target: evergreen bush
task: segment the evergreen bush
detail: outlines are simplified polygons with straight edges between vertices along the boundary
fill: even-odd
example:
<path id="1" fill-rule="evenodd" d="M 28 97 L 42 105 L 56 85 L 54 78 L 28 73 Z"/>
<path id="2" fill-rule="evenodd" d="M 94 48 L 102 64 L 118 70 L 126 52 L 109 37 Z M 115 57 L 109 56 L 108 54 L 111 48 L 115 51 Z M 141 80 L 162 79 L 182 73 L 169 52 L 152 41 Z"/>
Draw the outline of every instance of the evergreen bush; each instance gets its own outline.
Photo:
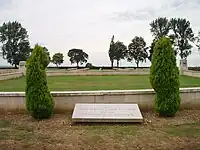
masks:
<path id="1" fill-rule="evenodd" d="M 152 59 L 152 64 L 150 68 L 150 82 L 152 87 L 156 93 L 155 104 L 155 108 L 161 117 L 162 116 L 170 117 L 175 115 L 178 110 L 180 106 L 179 85 L 180 87 L 179 78 L 179 72 L 178 68 L 176 64 L 176 58 L 173 50 L 172 45 L 169 39 L 165 37 L 163 37 L 155 44 Z"/>
<path id="2" fill-rule="evenodd" d="M 26 91 L 26 105 L 27 109 L 30 113 L 33 118 L 38 119 L 43 119 L 48 118 L 52 115 L 54 104 L 53 99 L 51 95 L 47 85 L 46 72 L 46 66 L 41 62 L 43 62 L 43 58 L 46 58 L 44 50 L 41 46 L 37 45 L 36 45 L 30 57 L 27 61 L 27 63 L 26 68 L 27 66 L 26 73 L 26 88 L 25 93 Z"/>

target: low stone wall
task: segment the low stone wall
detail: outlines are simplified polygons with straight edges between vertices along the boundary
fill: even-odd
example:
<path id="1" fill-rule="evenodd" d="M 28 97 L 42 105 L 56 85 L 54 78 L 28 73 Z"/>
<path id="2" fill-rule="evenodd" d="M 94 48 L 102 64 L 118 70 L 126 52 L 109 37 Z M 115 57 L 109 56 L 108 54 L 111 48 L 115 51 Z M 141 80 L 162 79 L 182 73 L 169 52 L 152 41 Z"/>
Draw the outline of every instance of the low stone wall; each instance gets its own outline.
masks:
<path id="1" fill-rule="evenodd" d="M 18 78 L 22 76 L 23 76 L 23 72 L 11 72 L 13 73 L 8 73 L 0 74 L 0 80 L 6 80 L 11 79 Z"/>
<path id="2" fill-rule="evenodd" d="M 80 69 L 66 70 L 62 69 L 56 70 L 58 69 L 52 70 L 47 70 L 47 76 L 66 76 L 68 75 L 72 76 L 76 75 L 74 76 L 94 75 L 98 76 L 105 75 L 142 75 L 149 74 L 149 70 L 147 69 L 128 69 L 106 70 L 90 70 L 87 68 L 83 68 L 85 69 Z M 24 75 L 24 72 L 17 69 L 13 69 L 12 71 L 1 70 L 0 73 L 0 80 L 5 80 L 12 79 L 20 77 Z"/>
<path id="3" fill-rule="evenodd" d="M 11 73 L 20 71 L 17 69 L 0 69 L 0 74 Z"/>
<path id="4" fill-rule="evenodd" d="M 94 75 L 98 76 L 107 75 L 149 75 L 150 73 L 150 72 L 149 68 L 141 69 L 122 69 L 104 70 L 90 70 L 86 68 L 84 69 L 79 69 L 67 70 L 63 69 L 47 70 L 47 76 L 68 76 L 66 75 L 75 76 L 82 76 L 86 75 L 90 76 Z M 23 72 L 19 71 L 20 70 L 13 69 L 13 71 L 11 72 L 6 72 L 5 70 L 0 73 L 0 80 L 6 80 L 16 78 L 23 76 Z M 200 77 L 200 71 L 183 70 L 181 73 L 181 75 L 184 75 L 194 77 Z M 3 73 L 4 72 L 6 73 Z"/>
<path id="5" fill-rule="evenodd" d="M 147 89 L 145 90 L 123 90 L 101 91 L 77 91 L 55 92 L 51 92 L 53 96 L 55 103 L 55 110 L 57 113 L 62 112 L 71 111 L 74 109 L 74 105 L 77 103 L 137 103 L 142 111 L 148 110 L 152 110 L 154 107 L 154 100 L 155 92 L 151 89 Z M 23 92 L 0 92 L 0 112 L 3 113 L 13 112 L 18 113 L 25 112 L 25 93 Z M 200 87 L 198 88 L 182 88 L 180 89 L 181 103 L 181 108 L 188 109 L 200 109 Z"/>
<path id="6" fill-rule="evenodd" d="M 184 70 L 182 70 L 182 75 L 184 75 L 194 77 L 200 77 L 200 71 Z"/>
<path id="7" fill-rule="evenodd" d="M 70 76 L 74 75 L 78 76 L 77 75 L 81 76 L 84 75 L 98 75 L 96 76 L 105 75 L 148 75 L 149 73 L 149 69 L 140 69 L 142 70 L 138 69 L 128 69 L 130 70 L 126 69 L 122 70 L 123 69 L 115 70 L 92 70 L 84 69 L 82 70 L 75 70 L 71 71 L 65 70 L 59 70 L 55 71 L 57 70 L 51 71 L 52 70 L 47 70 L 47 76 L 59 76 L 70 75 Z"/>

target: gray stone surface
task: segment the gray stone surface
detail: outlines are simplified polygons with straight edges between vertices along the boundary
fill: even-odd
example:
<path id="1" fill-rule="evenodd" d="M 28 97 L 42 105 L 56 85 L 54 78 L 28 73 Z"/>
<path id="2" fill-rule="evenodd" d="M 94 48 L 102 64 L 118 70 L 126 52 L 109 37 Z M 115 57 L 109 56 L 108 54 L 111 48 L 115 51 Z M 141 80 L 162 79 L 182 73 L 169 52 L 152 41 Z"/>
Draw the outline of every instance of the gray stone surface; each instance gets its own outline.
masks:
<path id="1" fill-rule="evenodd" d="M 93 104 L 77 103 L 75 106 L 72 116 L 72 122 L 143 122 L 143 117 L 137 104 Z"/>
<path id="2" fill-rule="evenodd" d="M 180 65 L 179 65 L 181 70 L 188 70 L 188 68 L 187 59 L 181 59 L 180 61 Z"/>
<path id="3" fill-rule="evenodd" d="M 25 68 L 26 64 L 26 61 L 20 61 L 19 64 L 19 71 L 23 73 L 25 76 L 26 70 L 26 66 Z"/>

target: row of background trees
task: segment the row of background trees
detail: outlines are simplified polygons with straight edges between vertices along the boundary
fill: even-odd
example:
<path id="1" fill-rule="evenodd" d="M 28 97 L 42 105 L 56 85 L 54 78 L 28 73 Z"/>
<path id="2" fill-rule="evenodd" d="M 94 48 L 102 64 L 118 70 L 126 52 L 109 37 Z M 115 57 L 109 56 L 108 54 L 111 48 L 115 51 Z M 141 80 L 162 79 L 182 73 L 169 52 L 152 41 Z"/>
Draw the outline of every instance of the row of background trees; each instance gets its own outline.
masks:
<path id="1" fill-rule="evenodd" d="M 140 62 L 145 62 L 147 59 L 152 60 L 153 48 L 156 42 L 162 37 L 169 37 L 171 42 L 173 45 L 174 52 L 177 57 L 178 53 L 181 59 L 186 59 L 191 53 L 191 49 L 195 46 L 200 50 L 200 32 L 195 36 L 190 23 L 191 22 L 184 18 L 172 18 L 168 19 L 165 17 L 160 17 L 150 22 L 150 31 L 153 37 L 153 40 L 150 46 L 147 45 L 143 37 L 139 36 L 135 36 L 127 47 L 123 42 L 119 41 L 115 42 L 114 39 L 114 34 L 111 40 L 109 49 L 108 53 L 111 63 L 111 67 L 113 67 L 114 61 L 117 61 L 117 67 L 119 67 L 120 60 L 125 59 L 129 62 L 135 61 L 138 68 Z M 3 59 L 6 59 L 8 63 L 17 68 L 20 61 L 26 61 L 30 56 L 33 50 L 30 46 L 27 31 L 19 22 L 16 21 L 12 22 L 3 23 L 3 24 L 0 28 L 0 41 L 2 44 L 2 51 Z M 78 66 L 82 64 L 87 62 L 89 57 L 88 54 L 81 49 L 74 48 L 68 51 L 69 60 L 73 64 L 74 62 Z M 51 59 L 48 49 L 45 47 L 43 47 L 50 58 L 46 60 L 47 66 L 51 62 L 55 64 L 56 66 L 61 65 L 64 61 L 64 55 L 61 53 L 55 53 Z"/>
<path id="2" fill-rule="evenodd" d="M 187 57 L 191 54 L 191 50 L 193 47 L 193 45 L 200 49 L 200 31 L 196 37 L 194 33 L 191 26 L 190 21 L 189 21 L 184 18 L 174 18 L 168 19 L 165 17 L 160 17 L 155 20 L 153 20 L 150 24 L 150 30 L 152 34 L 153 38 L 151 45 L 147 47 L 144 38 L 139 36 L 135 36 L 135 38 L 133 38 L 131 43 L 130 43 L 127 48 L 121 41 L 114 42 L 114 35 L 112 38 L 110 43 L 109 56 L 111 63 L 112 67 L 115 60 L 117 61 L 117 67 L 119 64 L 119 60 L 126 58 L 127 58 L 127 60 L 131 62 L 134 60 L 137 65 L 137 67 L 139 66 L 139 62 L 143 62 L 147 59 L 152 60 L 153 49 L 155 45 L 156 42 L 162 37 L 168 37 L 173 45 L 175 56 L 179 55 L 181 59 L 187 59 Z"/>
<path id="3" fill-rule="evenodd" d="M 119 67 L 119 61 L 126 58 L 128 62 L 132 62 L 134 59 L 137 66 L 138 68 L 139 66 L 139 62 L 142 62 L 147 60 L 145 59 L 149 56 L 148 55 L 147 51 L 148 47 L 146 47 L 146 43 L 142 37 L 136 36 L 135 37 L 132 41 L 128 46 L 128 47 L 121 42 L 120 41 L 114 42 L 114 36 L 113 34 L 110 45 L 109 52 L 108 52 L 111 63 L 111 67 L 113 67 L 114 61 L 115 59 L 117 62 L 117 67 Z"/>
<path id="4" fill-rule="evenodd" d="M 3 23 L 3 24 L 0 28 L 0 43 L 2 43 L 2 47 L 1 47 L 3 59 L 7 60 L 7 62 L 16 68 L 17 68 L 20 61 L 26 61 L 30 56 L 33 50 L 33 48 L 31 48 L 27 33 L 28 33 L 26 29 L 22 27 L 21 23 L 14 21 L 15 22 L 11 22 Z M 78 67 L 80 62 L 80 64 L 86 63 L 88 58 L 88 54 L 86 53 L 81 49 L 74 49 L 76 48 L 69 50 L 68 55 L 70 58 L 70 62 L 72 63 L 76 63 Z M 45 47 L 43 47 L 44 50 L 48 56 L 48 58 L 44 60 L 47 67 L 50 62 L 51 62 L 55 64 L 56 66 L 61 65 L 64 61 L 64 55 L 61 53 L 55 53 L 51 59 L 49 49 Z"/>

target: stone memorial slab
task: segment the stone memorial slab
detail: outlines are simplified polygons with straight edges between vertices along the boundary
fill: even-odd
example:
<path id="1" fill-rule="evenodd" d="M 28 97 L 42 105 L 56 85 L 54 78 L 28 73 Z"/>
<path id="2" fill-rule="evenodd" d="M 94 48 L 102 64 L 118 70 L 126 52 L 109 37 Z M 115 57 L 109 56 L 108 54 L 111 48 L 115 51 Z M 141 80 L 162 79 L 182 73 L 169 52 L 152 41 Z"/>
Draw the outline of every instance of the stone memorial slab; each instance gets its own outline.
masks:
<path id="1" fill-rule="evenodd" d="M 143 117 L 137 104 L 91 104 L 81 103 L 77 103 L 75 106 L 72 116 L 72 122 L 143 122 Z"/>

